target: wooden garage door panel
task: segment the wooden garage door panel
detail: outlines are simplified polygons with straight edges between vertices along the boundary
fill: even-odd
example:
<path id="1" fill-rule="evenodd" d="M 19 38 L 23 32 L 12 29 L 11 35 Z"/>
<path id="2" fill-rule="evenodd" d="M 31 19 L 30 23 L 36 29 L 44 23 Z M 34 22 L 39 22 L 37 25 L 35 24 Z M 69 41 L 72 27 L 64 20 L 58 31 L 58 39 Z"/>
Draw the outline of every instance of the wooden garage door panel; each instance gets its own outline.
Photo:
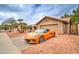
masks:
<path id="1" fill-rule="evenodd" d="M 58 25 L 56 24 L 52 25 L 41 25 L 40 28 L 47 29 L 53 30 L 56 31 L 58 30 Z"/>

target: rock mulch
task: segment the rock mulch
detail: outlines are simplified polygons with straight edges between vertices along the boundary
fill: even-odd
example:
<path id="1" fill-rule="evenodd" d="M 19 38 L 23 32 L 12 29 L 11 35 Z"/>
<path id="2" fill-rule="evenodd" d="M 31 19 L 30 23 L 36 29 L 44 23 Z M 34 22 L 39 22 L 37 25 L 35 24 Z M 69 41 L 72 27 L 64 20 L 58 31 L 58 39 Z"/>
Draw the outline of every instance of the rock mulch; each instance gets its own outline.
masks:
<path id="1" fill-rule="evenodd" d="M 73 35 L 60 35 L 53 38 L 50 38 L 50 39 L 42 43 L 36 44 L 30 44 L 32 45 L 28 48 L 24 50 L 22 50 L 22 53 L 25 54 L 78 54 L 79 52 L 79 36 Z"/>

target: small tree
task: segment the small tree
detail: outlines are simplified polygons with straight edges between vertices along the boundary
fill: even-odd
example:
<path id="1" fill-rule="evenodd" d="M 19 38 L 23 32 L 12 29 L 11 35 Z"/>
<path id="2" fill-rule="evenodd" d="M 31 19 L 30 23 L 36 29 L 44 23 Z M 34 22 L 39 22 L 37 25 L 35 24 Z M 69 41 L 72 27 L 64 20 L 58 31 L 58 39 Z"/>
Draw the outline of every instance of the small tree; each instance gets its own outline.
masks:
<path id="1" fill-rule="evenodd" d="M 61 18 L 64 18 L 71 17 L 71 23 L 74 24 L 78 24 L 79 22 L 79 8 L 75 8 L 77 9 L 73 9 L 72 14 L 69 14 L 69 16 L 66 12 L 63 17 L 62 15 Z"/>
<path id="2" fill-rule="evenodd" d="M 4 21 L 3 21 L 1 25 L 2 29 L 12 31 L 12 29 L 16 28 L 15 27 L 16 22 L 17 23 L 15 19 L 16 18 L 10 17 L 12 18 L 9 18 Z"/>
<path id="3" fill-rule="evenodd" d="M 73 14 L 71 16 L 71 20 L 72 24 L 78 24 L 79 22 L 79 8 L 73 10 Z"/>
<path id="4" fill-rule="evenodd" d="M 70 14 L 69 16 L 66 12 L 63 17 L 62 15 L 61 18 L 65 18 L 70 17 Z"/>

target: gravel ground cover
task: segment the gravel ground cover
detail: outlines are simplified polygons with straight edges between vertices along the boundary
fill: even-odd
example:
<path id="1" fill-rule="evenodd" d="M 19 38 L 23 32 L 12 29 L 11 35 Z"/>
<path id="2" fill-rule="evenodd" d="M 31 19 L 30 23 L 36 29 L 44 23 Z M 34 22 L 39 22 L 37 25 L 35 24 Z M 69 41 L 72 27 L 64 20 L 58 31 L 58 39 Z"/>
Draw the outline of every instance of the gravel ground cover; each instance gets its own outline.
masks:
<path id="1" fill-rule="evenodd" d="M 57 36 L 46 41 L 42 43 L 36 44 L 31 44 L 29 48 L 22 50 L 22 53 L 25 54 L 78 54 L 79 52 L 79 36 L 75 35 L 61 35 Z"/>

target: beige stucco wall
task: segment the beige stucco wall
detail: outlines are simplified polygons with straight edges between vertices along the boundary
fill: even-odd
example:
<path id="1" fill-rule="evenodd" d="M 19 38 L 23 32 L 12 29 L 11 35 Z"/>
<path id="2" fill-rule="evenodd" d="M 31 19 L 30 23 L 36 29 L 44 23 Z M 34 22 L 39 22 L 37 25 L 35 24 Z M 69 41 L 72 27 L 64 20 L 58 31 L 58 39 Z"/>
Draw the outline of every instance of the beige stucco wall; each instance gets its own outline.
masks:
<path id="1" fill-rule="evenodd" d="M 58 34 L 63 34 L 63 27 L 64 23 L 60 22 L 58 22 Z"/>
<path id="2" fill-rule="evenodd" d="M 57 34 L 63 34 L 64 33 L 63 29 L 64 23 L 56 20 L 52 20 L 50 19 L 47 21 L 44 20 L 42 21 L 37 25 L 37 29 L 39 29 L 41 25 L 47 25 L 52 24 L 53 27 L 53 24 L 58 24 L 58 26 L 56 26 L 57 28 Z M 54 28 L 55 28 L 56 27 L 54 27 Z"/>
<path id="3" fill-rule="evenodd" d="M 38 30 L 39 28 L 41 28 L 41 26 L 45 26 L 44 28 L 46 27 L 46 28 L 48 27 L 49 28 L 49 26 L 50 26 L 50 29 L 53 29 L 53 26 L 54 28 L 57 29 L 56 34 L 64 34 L 65 30 L 67 32 L 67 35 L 69 33 L 70 30 L 69 30 L 70 24 L 67 24 L 61 21 L 55 20 L 55 19 L 54 20 L 50 18 L 44 18 L 40 23 L 37 24 L 36 26 Z M 65 29 L 64 27 L 66 24 L 67 28 Z M 57 25 L 57 26 L 54 26 L 54 25 Z M 52 25 L 51 27 L 50 25 Z M 46 26 L 47 26 L 47 27 Z"/>
<path id="4" fill-rule="evenodd" d="M 39 26 L 48 25 L 58 24 L 58 21 L 52 20 L 50 19 L 46 21 L 46 19 L 45 19 L 38 24 L 37 25 L 37 29 L 42 28 Z"/>
<path id="5" fill-rule="evenodd" d="M 67 34 L 70 34 L 70 24 L 67 24 Z"/>
<path id="6" fill-rule="evenodd" d="M 70 24 L 66 24 L 62 22 L 58 25 L 60 25 L 59 28 L 61 34 L 65 34 L 63 33 L 68 34 L 70 33 Z M 64 27 L 65 25 L 66 27 L 67 28 Z"/>

